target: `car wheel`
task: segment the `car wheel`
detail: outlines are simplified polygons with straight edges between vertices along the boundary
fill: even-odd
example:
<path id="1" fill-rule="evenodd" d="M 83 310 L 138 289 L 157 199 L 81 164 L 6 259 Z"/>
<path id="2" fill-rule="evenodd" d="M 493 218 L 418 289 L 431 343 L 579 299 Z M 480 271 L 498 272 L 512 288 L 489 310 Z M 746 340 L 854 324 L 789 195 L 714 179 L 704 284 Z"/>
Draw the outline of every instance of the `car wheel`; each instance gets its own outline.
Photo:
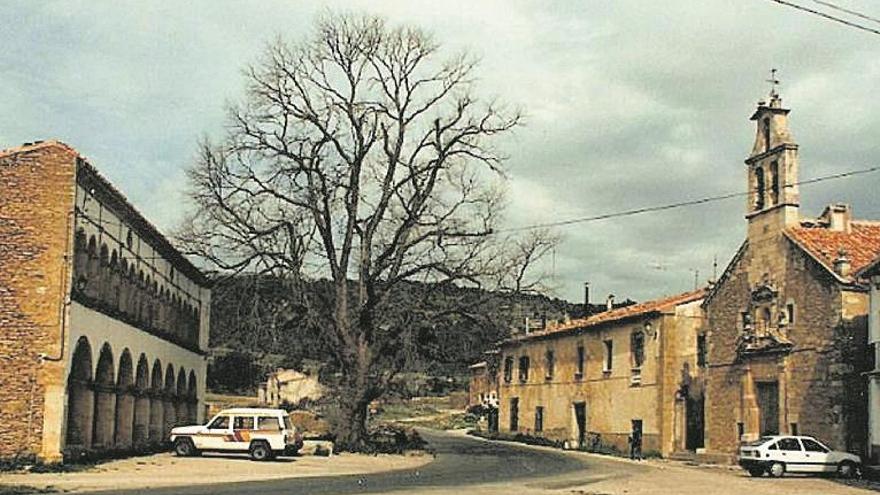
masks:
<path id="1" fill-rule="evenodd" d="M 753 477 L 760 477 L 764 474 L 765 470 L 766 469 L 755 467 L 753 468 L 749 468 L 748 471 L 749 475 Z"/>
<path id="2" fill-rule="evenodd" d="M 195 455 L 196 451 L 194 444 L 190 438 L 179 438 L 175 440 L 173 448 L 176 455 L 182 457 L 187 457 Z"/>
<path id="3" fill-rule="evenodd" d="M 786 468 L 784 463 L 778 462 L 774 462 L 768 469 L 770 476 L 775 477 L 781 477 L 785 474 Z"/>
<path id="4" fill-rule="evenodd" d="M 251 446 L 249 452 L 251 459 L 257 461 L 264 461 L 272 459 L 272 450 L 266 442 L 254 442 Z"/>
<path id="5" fill-rule="evenodd" d="M 844 478 L 851 478 L 855 477 L 858 473 L 858 466 L 851 461 L 842 461 L 838 466 L 837 473 L 839 477 Z"/>

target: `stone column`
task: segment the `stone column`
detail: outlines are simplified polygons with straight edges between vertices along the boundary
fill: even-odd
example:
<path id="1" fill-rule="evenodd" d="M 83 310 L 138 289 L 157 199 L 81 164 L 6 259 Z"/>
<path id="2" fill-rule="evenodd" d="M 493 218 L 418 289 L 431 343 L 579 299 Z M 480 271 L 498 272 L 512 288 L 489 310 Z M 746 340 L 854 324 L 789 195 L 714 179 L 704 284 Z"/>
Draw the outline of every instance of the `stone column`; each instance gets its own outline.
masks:
<path id="1" fill-rule="evenodd" d="M 162 396 L 160 393 L 154 393 L 150 400 L 150 412 L 149 435 L 149 439 L 150 443 L 159 443 L 163 441 L 164 413 L 164 404 Z"/>
<path id="2" fill-rule="evenodd" d="M 104 448 L 111 448 L 114 444 L 114 434 L 116 410 L 116 395 L 115 391 L 112 387 L 97 385 L 95 391 L 94 428 L 93 447 Z"/>
<path id="3" fill-rule="evenodd" d="M 67 423 L 66 446 L 71 447 L 91 448 L 92 444 L 93 422 L 95 399 L 91 383 L 71 380 L 68 389 L 68 410 Z"/>
<path id="4" fill-rule="evenodd" d="M 130 449 L 133 444 L 133 433 L 135 406 L 135 399 L 130 388 L 126 388 L 118 393 L 116 399 L 115 447 L 121 449 Z"/>
<path id="5" fill-rule="evenodd" d="M 135 447 L 142 447 L 149 443 L 150 437 L 150 399 L 146 391 L 138 391 L 134 401 L 133 428 L 133 443 Z"/>
<path id="6" fill-rule="evenodd" d="M 164 420 L 162 437 L 161 442 L 167 441 L 171 430 L 176 422 L 176 412 L 175 408 L 174 397 L 170 396 L 166 396 L 163 402 L 164 410 Z"/>

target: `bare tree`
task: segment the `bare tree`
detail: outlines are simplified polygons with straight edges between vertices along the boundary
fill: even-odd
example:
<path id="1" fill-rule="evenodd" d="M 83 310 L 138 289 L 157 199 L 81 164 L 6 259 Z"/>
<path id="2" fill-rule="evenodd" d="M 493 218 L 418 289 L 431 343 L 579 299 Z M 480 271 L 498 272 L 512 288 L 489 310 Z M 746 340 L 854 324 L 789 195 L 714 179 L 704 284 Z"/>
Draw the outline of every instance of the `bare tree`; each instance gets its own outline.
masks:
<path id="1" fill-rule="evenodd" d="M 415 315 L 388 299 L 394 289 L 409 281 L 479 285 L 489 279 L 500 281 L 505 256 L 493 231 L 502 209 L 502 160 L 492 141 L 520 124 L 520 115 L 475 97 L 473 75 L 475 62 L 465 54 L 438 61 L 438 45 L 423 31 L 410 27 L 390 28 L 380 17 L 329 15 L 317 21 L 313 37 L 296 45 L 280 39 L 269 45 L 263 57 L 246 71 L 248 85 L 244 101 L 230 109 L 229 134 L 221 143 L 203 143 L 198 163 L 189 171 L 195 208 L 179 238 L 189 250 L 228 272 L 252 270 L 293 279 L 327 278 L 334 289 L 326 301 L 309 301 L 310 305 L 325 305 L 331 320 L 326 335 L 339 366 L 341 406 L 347 427 L 337 433 L 339 442 L 353 449 L 364 445 L 368 405 L 385 391 L 389 382 L 402 365 L 403 341 Z M 525 271 L 515 281 L 520 288 Z"/>

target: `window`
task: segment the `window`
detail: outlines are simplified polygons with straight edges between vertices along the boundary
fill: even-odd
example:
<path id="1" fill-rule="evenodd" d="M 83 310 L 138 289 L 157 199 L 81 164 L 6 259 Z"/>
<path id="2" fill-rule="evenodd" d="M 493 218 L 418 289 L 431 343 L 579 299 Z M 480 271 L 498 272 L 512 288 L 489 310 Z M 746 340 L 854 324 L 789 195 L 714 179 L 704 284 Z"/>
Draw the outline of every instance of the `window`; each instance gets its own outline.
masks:
<path id="1" fill-rule="evenodd" d="M 747 311 L 741 313 L 741 318 L 742 326 L 744 330 L 750 327 L 752 322 L 750 313 Z"/>
<path id="2" fill-rule="evenodd" d="M 603 342 L 605 350 L 605 357 L 603 369 L 604 373 L 610 373 L 612 369 L 613 361 L 613 341 L 610 339 Z"/>
<path id="3" fill-rule="evenodd" d="M 548 349 L 545 354 L 545 365 L 546 373 L 545 378 L 550 381 L 553 378 L 555 370 L 555 359 L 554 350 Z"/>
<path id="4" fill-rule="evenodd" d="M 644 361 L 644 333 L 639 330 L 631 333 L 631 350 L 632 364 L 634 369 L 640 369 Z"/>
<path id="5" fill-rule="evenodd" d="M 809 452 L 816 452 L 827 453 L 830 451 L 822 445 L 815 441 L 811 439 L 806 438 L 802 438 L 801 441 L 805 450 Z"/>
<path id="6" fill-rule="evenodd" d="M 779 200 L 779 194 L 780 190 L 779 185 L 779 179 L 778 164 L 776 161 L 772 161 L 770 167 L 770 200 L 771 206 L 777 204 Z"/>
<path id="7" fill-rule="evenodd" d="M 234 423 L 233 430 L 254 430 L 254 417 L 248 416 L 236 416 L 234 419 Z"/>
<path id="8" fill-rule="evenodd" d="M 697 363 L 698 367 L 707 367 L 707 342 L 705 334 L 701 334 L 697 336 Z"/>
<path id="9" fill-rule="evenodd" d="M 529 372 L 530 360 L 528 356 L 521 356 L 519 360 L 519 381 L 524 383 L 528 381 Z"/>
<path id="10" fill-rule="evenodd" d="M 762 131 L 764 143 L 765 152 L 770 150 L 770 118 L 764 118 L 763 121 Z"/>
<path id="11" fill-rule="evenodd" d="M 519 402 L 518 398 L 510 398 L 510 416 L 509 420 L 510 424 L 510 431 L 518 431 L 518 412 Z"/>
<path id="12" fill-rule="evenodd" d="M 765 185 L 764 172 L 763 168 L 757 167 L 754 172 L 755 176 L 755 187 L 754 192 L 755 196 L 754 201 L 754 210 L 757 211 L 762 210 L 764 207 Z"/>
<path id="13" fill-rule="evenodd" d="M 221 416 L 214 419 L 208 427 L 209 429 L 220 430 L 224 430 L 228 429 L 229 425 L 229 416 Z"/>
<path id="14" fill-rule="evenodd" d="M 798 435 L 798 424 L 796 423 L 790 423 L 790 427 L 789 430 L 791 435 Z"/>
<path id="15" fill-rule="evenodd" d="M 786 309 L 787 323 L 790 325 L 795 323 L 795 306 L 793 303 L 789 303 L 786 305 Z"/>
<path id="16" fill-rule="evenodd" d="M 737 422 L 736 425 L 737 433 L 737 437 L 740 441 L 741 440 L 744 434 L 744 423 L 742 422 Z"/>
<path id="17" fill-rule="evenodd" d="M 777 443 L 779 450 L 790 451 L 801 451 L 802 449 L 800 444 L 798 440 L 794 438 L 782 438 Z"/>
<path id="18" fill-rule="evenodd" d="M 537 406 L 535 412 L 535 419 L 534 432 L 543 432 L 543 422 L 544 406 Z"/>
<path id="19" fill-rule="evenodd" d="M 260 430 L 269 431 L 279 431 L 282 429 L 279 421 L 277 417 L 269 416 L 262 416 L 258 418 L 258 426 Z"/>
<path id="20" fill-rule="evenodd" d="M 504 365 L 504 381 L 508 383 L 512 382 L 513 362 L 513 357 L 509 356 L 505 358 Z"/>
<path id="21" fill-rule="evenodd" d="M 767 448 L 770 450 L 778 450 L 778 447 L 776 443 L 774 443 Z"/>
<path id="22" fill-rule="evenodd" d="M 580 379 L 584 377 L 585 360 L 586 356 L 584 344 L 580 344 L 577 348 L 577 370 L 575 374 L 575 378 Z"/>

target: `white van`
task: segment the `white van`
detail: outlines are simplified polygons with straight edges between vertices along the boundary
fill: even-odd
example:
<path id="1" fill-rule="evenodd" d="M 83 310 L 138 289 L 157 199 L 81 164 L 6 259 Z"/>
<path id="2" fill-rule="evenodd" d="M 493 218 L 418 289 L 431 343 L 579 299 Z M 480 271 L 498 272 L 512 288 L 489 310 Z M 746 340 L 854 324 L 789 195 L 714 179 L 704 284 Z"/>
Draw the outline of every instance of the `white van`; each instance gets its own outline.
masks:
<path id="1" fill-rule="evenodd" d="M 278 455 L 292 455 L 299 451 L 303 444 L 302 436 L 291 423 L 288 413 L 281 409 L 245 408 L 234 408 L 221 411 L 205 425 L 173 427 L 170 437 L 174 452 L 179 456 L 190 456 L 197 455 L 204 451 L 233 452 L 248 452 L 253 460 L 268 460 Z"/>

